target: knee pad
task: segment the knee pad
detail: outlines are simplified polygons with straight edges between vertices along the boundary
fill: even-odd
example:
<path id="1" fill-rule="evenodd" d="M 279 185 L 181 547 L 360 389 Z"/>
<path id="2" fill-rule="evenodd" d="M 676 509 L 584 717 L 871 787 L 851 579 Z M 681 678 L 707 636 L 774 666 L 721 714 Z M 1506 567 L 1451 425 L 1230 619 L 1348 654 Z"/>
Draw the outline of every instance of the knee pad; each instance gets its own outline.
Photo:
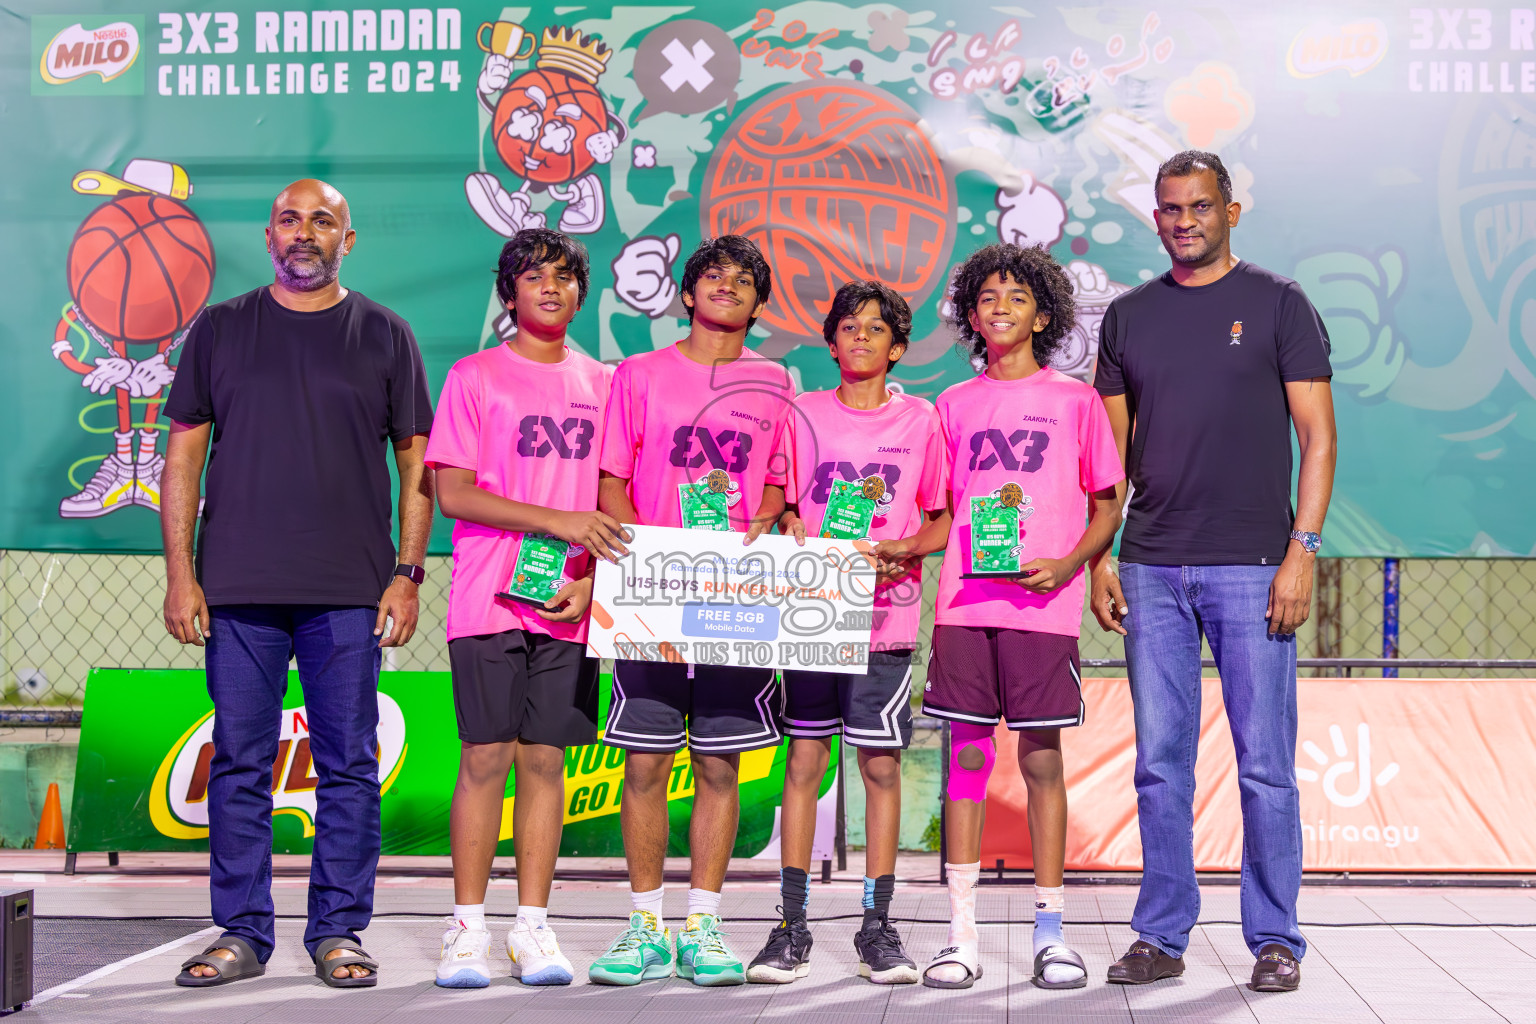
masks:
<path id="1" fill-rule="evenodd" d="M 953 800 L 967 799 L 979 802 L 984 801 L 988 781 L 996 760 L 994 727 L 964 722 L 951 722 L 951 750 L 946 795 Z M 969 769 L 962 766 L 960 756 L 968 748 L 973 748 L 981 753 L 983 761 L 979 768 Z"/>

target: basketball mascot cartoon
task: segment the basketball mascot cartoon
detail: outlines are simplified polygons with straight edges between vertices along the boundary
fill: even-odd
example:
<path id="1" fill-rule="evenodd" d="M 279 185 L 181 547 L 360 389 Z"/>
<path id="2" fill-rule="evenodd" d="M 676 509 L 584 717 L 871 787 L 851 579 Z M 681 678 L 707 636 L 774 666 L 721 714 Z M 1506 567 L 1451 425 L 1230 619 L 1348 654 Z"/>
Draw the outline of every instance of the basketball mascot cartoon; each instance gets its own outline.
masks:
<path id="1" fill-rule="evenodd" d="M 506 238 L 525 227 L 547 227 L 544 213 L 531 210 L 531 195 L 543 191 L 565 203 L 558 229 L 571 235 L 597 232 L 605 220 L 605 194 L 600 179 L 592 172 L 596 165 L 609 163 L 626 130 L 595 86 L 613 53 L 604 42 L 567 27 L 544 30 L 534 67 L 512 79 L 513 61 L 530 57 L 532 37 L 512 21 L 482 24 L 478 37 L 481 48 L 490 52 L 478 80 L 477 93 L 482 106 L 491 114 L 494 145 L 503 162 L 523 182 L 517 191 L 509 193 L 495 176 L 484 171 L 470 174 L 465 183 L 467 198 L 481 221 Z"/>
<path id="2" fill-rule="evenodd" d="M 156 448 L 161 427 L 157 420 L 164 390 L 175 374 L 169 359 L 209 297 L 215 270 L 213 247 L 204 225 L 183 202 L 193 191 L 184 168 L 161 160 L 130 160 L 120 179 L 93 169 L 76 173 L 71 186 L 81 194 L 106 198 L 77 229 L 66 260 L 70 302 L 64 308 L 55 331 L 52 353 L 92 394 L 114 396 L 97 405 L 116 404 L 115 451 L 102 457 L 90 457 L 70 468 L 72 483 L 77 466 L 101 459 L 98 469 L 77 493 L 60 501 L 59 514 L 65 518 L 94 518 L 134 504 L 159 511 L 164 458 Z M 93 343 L 104 353 L 91 359 Z"/>

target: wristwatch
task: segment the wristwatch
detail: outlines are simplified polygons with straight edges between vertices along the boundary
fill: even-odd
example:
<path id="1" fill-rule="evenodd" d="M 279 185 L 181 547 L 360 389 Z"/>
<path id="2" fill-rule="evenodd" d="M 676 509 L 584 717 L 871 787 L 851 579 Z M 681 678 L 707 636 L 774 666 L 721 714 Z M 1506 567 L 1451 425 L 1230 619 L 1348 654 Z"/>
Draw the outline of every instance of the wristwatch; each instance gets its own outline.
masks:
<path id="1" fill-rule="evenodd" d="M 1321 537 L 1319 533 L 1293 530 L 1290 534 L 1290 538 L 1300 543 L 1307 552 L 1315 554 L 1321 548 Z"/>
<path id="2" fill-rule="evenodd" d="M 422 566 L 402 563 L 396 565 L 392 575 L 402 576 L 420 587 L 425 578 L 425 571 Z"/>

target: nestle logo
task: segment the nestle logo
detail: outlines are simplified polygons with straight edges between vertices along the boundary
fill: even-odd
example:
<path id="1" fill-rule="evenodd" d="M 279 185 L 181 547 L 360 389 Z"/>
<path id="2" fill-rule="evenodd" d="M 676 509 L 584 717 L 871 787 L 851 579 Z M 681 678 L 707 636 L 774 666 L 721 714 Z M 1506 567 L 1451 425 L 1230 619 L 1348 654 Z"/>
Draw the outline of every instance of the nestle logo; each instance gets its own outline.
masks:
<path id="1" fill-rule="evenodd" d="M 61 29 L 44 43 L 38 67 L 43 81 L 52 86 L 60 86 L 94 75 L 104 84 L 119 78 L 135 64 L 140 48 L 139 32 L 134 25 L 125 20 L 90 29 L 77 22 Z"/>
<path id="2" fill-rule="evenodd" d="M 598 407 L 594 404 L 578 402 L 572 402 L 568 405 L 573 409 L 580 409 L 595 412 L 599 411 Z"/>
<path id="3" fill-rule="evenodd" d="M 888 454 L 910 454 L 911 448 L 899 447 L 878 446 L 877 453 Z"/>

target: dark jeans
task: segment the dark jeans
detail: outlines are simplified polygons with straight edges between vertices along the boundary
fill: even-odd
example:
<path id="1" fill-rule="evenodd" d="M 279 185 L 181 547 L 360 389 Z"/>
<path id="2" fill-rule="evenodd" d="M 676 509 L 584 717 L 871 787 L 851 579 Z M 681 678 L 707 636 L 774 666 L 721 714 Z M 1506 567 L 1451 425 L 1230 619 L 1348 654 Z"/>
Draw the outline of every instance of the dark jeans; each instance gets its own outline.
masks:
<path id="1" fill-rule="evenodd" d="M 355 943 L 371 918 L 376 867 L 380 848 L 380 788 L 376 751 L 378 715 L 377 687 L 381 658 L 373 608 L 278 605 L 214 606 L 206 659 L 208 685 L 215 712 L 209 787 L 211 905 L 215 925 L 251 944 L 264 964 L 274 948 L 274 909 L 271 896 L 273 777 L 290 659 L 295 657 L 305 698 L 317 802 L 305 945 L 311 956 L 322 939 L 342 936 Z"/>
<path id="2" fill-rule="evenodd" d="M 1298 723 L 1295 636 L 1269 635 L 1265 614 L 1269 588 L 1278 567 L 1241 565 L 1169 566 L 1126 563 L 1119 571 L 1129 612 L 1125 645 L 1136 732 L 1137 756 L 1135 776 L 1145 872 L 1131 923 L 1140 938 L 1175 956 L 1182 956 L 1199 915 L 1200 898 L 1193 858 L 1194 771 L 1201 716 L 1201 634 L 1208 639 L 1216 663 L 1237 760 L 1243 830 L 1240 901 L 1243 934 L 1252 953 L 1269 943 L 1283 943 L 1299 958 L 1307 951 L 1298 926 L 1297 901 L 1302 873 L 1302 837 L 1295 763 Z"/>

